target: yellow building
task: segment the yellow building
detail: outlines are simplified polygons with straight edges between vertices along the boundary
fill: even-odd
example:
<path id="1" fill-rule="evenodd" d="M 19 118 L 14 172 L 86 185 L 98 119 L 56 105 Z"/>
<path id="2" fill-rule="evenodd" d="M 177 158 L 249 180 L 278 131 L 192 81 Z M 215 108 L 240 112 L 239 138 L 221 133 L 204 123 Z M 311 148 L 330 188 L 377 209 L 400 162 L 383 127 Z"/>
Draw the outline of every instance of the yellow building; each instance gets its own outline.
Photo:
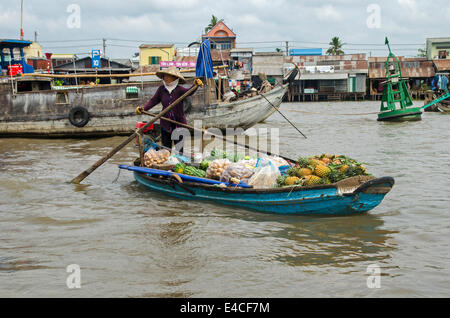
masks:
<path id="1" fill-rule="evenodd" d="M 427 57 L 429 60 L 442 59 L 450 59 L 450 38 L 446 37 L 448 38 L 428 38 L 426 44 Z"/>
<path id="2" fill-rule="evenodd" d="M 41 58 L 44 56 L 43 51 L 41 45 L 36 42 L 32 42 L 29 46 L 24 48 L 23 50 L 26 58 Z"/>
<path id="3" fill-rule="evenodd" d="M 159 65 L 161 61 L 173 61 L 174 56 L 175 52 L 174 44 L 141 44 L 139 50 L 140 66 L 153 65 Z"/>

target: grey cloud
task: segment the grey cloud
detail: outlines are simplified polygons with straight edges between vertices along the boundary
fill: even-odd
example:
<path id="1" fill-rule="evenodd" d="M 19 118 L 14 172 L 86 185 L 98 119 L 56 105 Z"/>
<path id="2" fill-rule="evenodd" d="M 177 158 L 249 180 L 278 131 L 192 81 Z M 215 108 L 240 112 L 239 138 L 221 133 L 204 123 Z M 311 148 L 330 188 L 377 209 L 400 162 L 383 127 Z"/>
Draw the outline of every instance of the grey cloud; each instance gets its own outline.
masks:
<path id="1" fill-rule="evenodd" d="M 391 43 L 425 43 L 426 37 L 448 36 L 447 23 L 450 12 L 450 6 L 447 0 L 428 1 L 410 0 L 353 1 L 349 0 L 323 1 L 267 0 L 230 1 L 174 0 L 166 1 L 152 0 L 118 1 L 68 0 L 60 1 L 38 0 L 25 0 L 25 16 L 24 27 L 26 37 L 31 39 L 35 30 L 39 32 L 39 40 L 46 41 L 85 39 L 99 39 L 91 42 L 81 42 L 76 44 L 43 42 L 52 52 L 89 51 L 90 46 L 101 47 L 101 38 L 116 39 L 129 39 L 159 42 L 181 42 L 188 43 L 197 39 L 213 14 L 224 20 L 238 34 L 237 42 L 276 41 L 280 42 L 258 45 L 270 51 L 285 44 L 281 41 L 289 40 L 291 47 L 326 47 L 332 36 L 338 36 L 346 43 L 379 43 L 381 47 L 371 46 L 374 55 L 383 55 L 384 36 L 389 36 Z M 16 38 L 19 33 L 19 9 L 18 0 L 0 4 L 0 26 L 3 38 Z M 138 42 L 121 42 L 107 41 L 107 43 L 123 46 L 108 46 L 107 51 L 114 57 L 127 57 L 137 51 Z M 70 3 L 78 4 L 81 9 L 81 29 L 67 29 L 66 21 L 69 14 L 65 11 Z M 368 29 L 366 22 L 368 15 L 367 6 L 373 2 L 381 7 L 381 27 L 377 29 Z M 392 45 L 398 54 L 407 55 L 414 55 L 418 47 L 406 47 Z M 360 46 L 345 46 L 349 53 L 366 52 L 368 47 Z M 49 48 L 71 45 L 76 47 L 64 48 Z M 328 11 L 323 14 L 324 7 Z"/>

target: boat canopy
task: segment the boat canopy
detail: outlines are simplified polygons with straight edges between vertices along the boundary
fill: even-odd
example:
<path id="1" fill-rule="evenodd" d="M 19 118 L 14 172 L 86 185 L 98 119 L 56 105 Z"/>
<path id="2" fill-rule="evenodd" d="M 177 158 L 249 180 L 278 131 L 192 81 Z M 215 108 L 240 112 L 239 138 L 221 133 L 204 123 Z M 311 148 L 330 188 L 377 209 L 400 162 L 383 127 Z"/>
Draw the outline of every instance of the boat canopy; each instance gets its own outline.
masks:
<path id="1" fill-rule="evenodd" d="M 34 68 L 30 65 L 26 63 L 24 55 L 23 48 L 28 46 L 33 43 L 30 41 L 11 39 L 0 39 L 0 70 L 7 70 L 9 65 L 19 64 L 22 65 L 24 73 L 34 73 Z M 21 55 L 14 54 L 14 49 L 19 49 Z"/>

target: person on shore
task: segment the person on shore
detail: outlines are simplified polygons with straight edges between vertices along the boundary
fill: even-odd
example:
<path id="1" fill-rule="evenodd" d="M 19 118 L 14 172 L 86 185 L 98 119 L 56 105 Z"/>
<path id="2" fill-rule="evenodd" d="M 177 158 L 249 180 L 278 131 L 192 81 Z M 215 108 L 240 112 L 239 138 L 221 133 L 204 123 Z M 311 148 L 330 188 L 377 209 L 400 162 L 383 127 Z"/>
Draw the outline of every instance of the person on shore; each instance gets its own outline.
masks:
<path id="1" fill-rule="evenodd" d="M 156 75 L 163 80 L 163 85 L 160 85 L 153 97 L 146 102 L 144 106 L 140 106 L 136 108 L 136 113 L 141 115 L 143 110 L 147 111 L 161 102 L 163 110 L 189 90 L 191 90 L 179 85 L 187 82 L 176 67 L 170 67 L 170 68 L 157 72 Z M 163 119 L 168 118 L 183 124 L 186 124 L 186 117 L 184 111 L 184 102 L 182 101 L 170 111 L 163 116 L 160 121 L 162 145 L 167 148 L 172 149 L 172 132 L 180 126 L 169 122 Z M 183 154 L 183 141 L 181 136 L 176 150 Z M 199 86 L 203 86 L 201 79 L 195 79 L 195 84 Z"/>

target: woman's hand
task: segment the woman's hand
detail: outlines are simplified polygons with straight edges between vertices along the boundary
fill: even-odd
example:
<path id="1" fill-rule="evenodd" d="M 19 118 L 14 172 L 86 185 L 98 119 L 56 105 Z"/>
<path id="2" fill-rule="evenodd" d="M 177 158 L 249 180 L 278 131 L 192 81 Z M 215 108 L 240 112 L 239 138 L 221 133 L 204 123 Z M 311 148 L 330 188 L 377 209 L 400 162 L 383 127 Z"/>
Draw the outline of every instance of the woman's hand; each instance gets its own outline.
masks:
<path id="1" fill-rule="evenodd" d="M 136 109 L 136 114 L 141 115 L 144 110 L 145 109 L 141 106 L 138 106 Z"/>
<path id="2" fill-rule="evenodd" d="M 203 81 L 202 83 L 201 79 L 198 78 L 194 80 L 194 82 L 197 86 L 202 87 L 203 87 Z"/>

